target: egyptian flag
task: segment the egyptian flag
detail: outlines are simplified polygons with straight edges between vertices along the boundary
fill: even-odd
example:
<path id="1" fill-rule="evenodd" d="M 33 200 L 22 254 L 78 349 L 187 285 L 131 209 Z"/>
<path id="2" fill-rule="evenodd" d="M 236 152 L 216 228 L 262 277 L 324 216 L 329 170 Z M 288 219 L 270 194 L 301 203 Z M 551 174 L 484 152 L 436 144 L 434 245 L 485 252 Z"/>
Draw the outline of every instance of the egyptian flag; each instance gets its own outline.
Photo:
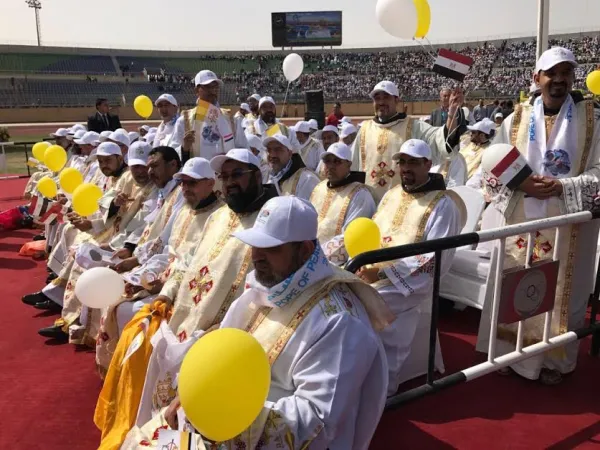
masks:
<path id="1" fill-rule="evenodd" d="M 496 163 L 490 171 L 492 175 L 499 179 L 500 183 L 513 191 L 534 172 L 532 170 L 523 156 L 516 147 L 514 147 L 509 151 L 500 159 Z"/>
<path id="2" fill-rule="evenodd" d="M 28 207 L 28 213 L 36 219 L 43 216 L 50 208 L 52 201 L 40 195 L 36 195 L 31 201 Z"/>
<path id="3" fill-rule="evenodd" d="M 63 222 L 63 217 L 68 211 L 69 206 L 58 204 L 40 195 L 36 195 L 32 200 L 28 207 L 28 212 L 35 220 L 44 224 L 52 224 L 56 222 Z"/>
<path id="4" fill-rule="evenodd" d="M 432 70 L 440 75 L 462 82 L 473 64 L 474 64 L 474 60 L 471 58 L 449 50 L 444 49 L 440 49 Z"/>
<path id="5" fill-rule="evenodd" d="M 46 225 L 50 225 L 56 223 L 63 223 L 63 216 L 68 212 L 68 208 L 66 205 L 62 205 L 55 202 L 48 210 L 45 214 L 40 217 L 39 221 Z"/>

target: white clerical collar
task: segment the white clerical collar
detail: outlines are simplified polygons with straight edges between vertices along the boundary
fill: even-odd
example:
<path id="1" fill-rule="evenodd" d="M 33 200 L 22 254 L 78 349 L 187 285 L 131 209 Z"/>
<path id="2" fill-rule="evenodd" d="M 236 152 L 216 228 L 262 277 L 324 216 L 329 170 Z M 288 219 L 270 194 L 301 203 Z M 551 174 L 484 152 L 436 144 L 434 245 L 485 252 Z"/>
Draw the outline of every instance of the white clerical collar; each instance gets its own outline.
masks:
<path id="1" fill-rule="evenodd" d="M 174 179 L 172 179 L 161 189 L 159 189 L 159 194 L 163 197 L 161 198 L 166 198 L 175 188 L 178 184 L 178 180 Z"/>

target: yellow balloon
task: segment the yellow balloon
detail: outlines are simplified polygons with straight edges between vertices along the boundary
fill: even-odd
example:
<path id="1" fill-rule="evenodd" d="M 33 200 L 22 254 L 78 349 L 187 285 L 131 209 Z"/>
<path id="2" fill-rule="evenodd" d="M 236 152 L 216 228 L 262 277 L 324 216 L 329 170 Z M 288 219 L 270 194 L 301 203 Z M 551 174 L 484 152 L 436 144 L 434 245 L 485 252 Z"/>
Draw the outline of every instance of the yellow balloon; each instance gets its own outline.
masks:
<path id="1" fill-rule="evenodd" d="M 66 169 L 62 170 L 59 176 L 60 185 L 62 190 L 67 193 L 73 193 L 77 187 L 83 183 L 83 175 L 76 169 L 71 167 Z"/>
<path id="2" fill-rule="evenodd" d="M 75 212 L 81 216 L 89 216 L 95 213 L 99 208 L 98 202 L 103 194 L 101 189 L 96 185 L 89 183 L 79 185 L 74 191 L 72 199 L 72 207 Z"/>
<path id="3" fill-rule="evenodd" d="M 48 198 L 52 198 L 56 197 L 57 193 L 57 187 L 56 183 L 53 179 L 48 176 L 44 176 L 38 181 L 37 185 L 37 189 L 44 197 Z"/>
<path id="4" fill-rule="evenodd" d="M 51 171 L 55 172 L 59 172 L 65 165 L 67 161 L 67 154 L 63 147 L 57 145 L 53 145 L 46 149 L 44 156 L 44 163 Z"/>
<path id="5" fill-rule="evenodd" d="M 52 145 L 48 142 L 44 141 L 43 142 L 39 142 L 35 144 L 32 148 L 32 153 L 35 159 L 40 162 L 43 163 L 44 161 L 44 157 L 46 150 Z"/>
<path id="6" fill-rule="evenodd" d="M 588 90 L 594 94 L 595 95 L 600 95 L 600 70 L 596 70 L 594 71 L 593 71 L 587 76 L 586 83 Z"/>
<path id="7" fill-rule="evenodd" d="M 186 416 L 195 428 L 205 437 L 218 442 L 229 440 L 247 429 L 258 416 L 268 395 L 270 384 L 270 367 L 268 359 L 262 347 L 253 336 L 239 329 L 224 328 L 209 333 L 198 340 L 187 353 L 183 361 L 178 380 L 178 390 L 180 401 Z"/>
<path id="8" fill-rule="evenodd" d="M 417 15 L 418 21 L 417 30 L 415 34 L 415 38 L 424 38 L 427 34 L 429 30 L 431 21 L 431 13 L 430 6 L 427 0 L 414 0 L 414 3 L 417 10 Z"/>
<path id="9" fill-rule="evenodd" d="M 347 227 L 344 232 L 344 244 L 349 255 L 352 259 L 359 254 L 378 249 L 381 247 L 381 234 L 378 226 L 373 220 L 366 218 L 356 218 Z"/>
<path id="10" fill-rule="evenodd" d="M 140 116 L 145 119 L 149 118 L 152 114 L 153 108 L 152 100 L 148 97 L 144 95 L 139 95 L 141 96 L 136 97 L 134 101 L 134 108 L 136 112 Z"/>

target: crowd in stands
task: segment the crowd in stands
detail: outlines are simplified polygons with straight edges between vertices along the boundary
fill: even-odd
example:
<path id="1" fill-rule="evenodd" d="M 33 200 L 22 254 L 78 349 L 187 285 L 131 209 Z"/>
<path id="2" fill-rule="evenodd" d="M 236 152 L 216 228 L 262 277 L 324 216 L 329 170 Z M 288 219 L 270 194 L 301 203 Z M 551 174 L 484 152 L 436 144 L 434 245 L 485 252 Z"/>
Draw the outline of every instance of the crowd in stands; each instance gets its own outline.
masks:
<path id="1" fill-rule="evenodd" d="M 305 64 L 303 77 L 289 85 L 283 76 L 281 66 L 284 56 L 280 53 L 250 54 L 217 54 L 185 59 L 138 58 L 128 57 L 127 63 L 119 65 L 128 82 L 142 83 L 146 81 L 157 84 L 158 91 L 180 92 L 194 101 L 190 75 L 201 69 L 208 68 L 218 73 L 226 84 L 224 102 L 239 103 L 255 92 L 273 92 L 279 100 L 287 93 L 289 102 L 302 101 L 304 91 L 323 89 L 326 101 L 364 101 L 369 90 L 379 79 L 390 79 L 400 87 L 402 97 L 407 100 L 437 100 L 439 86 L 453 84 L 431 71 L 437 49 L 430 47 L 414 47 L 406 49 L 372 52 L 358 51 L 301 53 Z M 472 57 L 475 62 L 463 84 L 467 95 L 489 97 L 518 97 L 520 92 L 528 90 L 535 58 L 536 40 L 516 42 L 501 41 L 456 49 L 462 54 Z M 598 35 L 550 40 L 550 46 L 560 45 L 572 49 L 583 65 L 577 71 L 576 90 L 585 88 L 585 75 L 600 63 L 600 39 Z M 16 88 L 0 86 L 0 106 L 14 106 L 19 103 L 9 91 Z M 14 62 L 17 55 L 0 55 L 0 71 L 9 71 L 2 61 L 14 68 L 28 65 Z M 130 91 L 122 81 L 118 99 Z M 103 92 L 90 92 L 90 98 L 107 93 Z M 100 90 L 99 84 L 87 88 Z M 26 104 L 39 103 L 28 98 Z M 86 61 L 94 60 L 85 56 Z"/>

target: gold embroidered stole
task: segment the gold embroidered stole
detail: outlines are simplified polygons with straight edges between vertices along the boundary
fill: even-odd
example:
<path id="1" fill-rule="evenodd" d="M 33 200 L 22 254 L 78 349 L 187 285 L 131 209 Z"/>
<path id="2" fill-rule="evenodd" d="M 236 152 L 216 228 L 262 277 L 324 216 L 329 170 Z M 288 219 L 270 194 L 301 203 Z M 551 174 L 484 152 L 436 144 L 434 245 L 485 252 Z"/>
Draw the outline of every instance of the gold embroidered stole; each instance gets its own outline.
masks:
<path id="1" fill-rule="evenodd" d="M 487 144 L 481 145 L 470 143 L 467 146 L 460 150 L 460 154 L 464 157 L 467 165 L 467 179 L 470 179 L 475 173 L 479 169 L 481 162 L 484 150 L 491 144 L 488 142 Z"/>
<path id="2" fill-rule="evenodd" d="M 379 227 L 381 234 L 381 248 L 410 244 L 422 241 L 428 220 L 434 208 L 441 199 L 453 191 L 434 191 L 412 194 L 404 191 L 400 184 L 388 192 L 379 206 L 373 219 Z M 389 278 L 378 282 L 372 285 L 378 288 L 391 284 Z M 386 267 L 392 265 L 393 261 L 377 264 L 378 267 Z"/>
<path id="3" fill-rule="evenodd" d="M 140 246 L 149 241 L 158 238 L 161 234 L 172 214 L 175 205 L 181 191 L 181 186 L 177 185 L 166 197 L 162 206 L 156 217 L 152 222 L 147 224 L 137 245 Z"/>
<path id="4" fill-rule="evenodd" d="M 580 224 L 562 226 L 558 253 L 560 262 L 551 331 L 553 336 L 568 332 L 569 306 L 571 296 L 574 261 Z M 578 146 L 570 156 L 572 164 L 571 176 L 577 176 L 586 170 L 587 162 L 591 150 L 594 130 L 594 117 L 593 104 L 590 100 L 576 103 L 578 122 Z M 534 108 L 528 104 L 519 104 L 515 110 L 511 132 L 511 143 L 527 158 L 530 119 Z M 524 265 L 527 248 L 527 235 L 507 237 L 504 264 L 505 269 Z M 534 243 L 531 261 L 535 262 L 552 258 L 555 244 L 555 228 L 534 232 Z M 542 338 L 545 318 L 543 314 L 528 319 L 523 322 L 523 342 L 525 346 L 540 342 Z M 513 206 L 506 218 L 506 224 L 510 225 L 531 221 L 526 217 L 524 197 L 522 191 L 516 191 L 511 200 Z M 498 338 L 516 344 L 517 324 L 498 326 Z M 560 207 L 563 200 L 557 197 L 551 197 L 547 203 L 547 217 L 554 217 L 564 214 Z M 556 117 L 545 117 L 546 137 L 549 138 Z M 565 356 L 563 347 L 551 352 L 558 357 Z"/>
<path id="5" fill-rule="evenodd" d="M 319 142 L 314 139 L 310 137 L 308 139 L 309 142 L 300 150 L 300 155 L 305 163 L 306 164 L 308 160 L 310 153 L 318 147 L 319 143 Z"/>
<path id="6" fill-rule="evenodd" d="M 359 147 L 360 155 L 360 166 L 358 170 L 366 172 L 366 184 L 374 189 L 379 200 L 389 190 L 400 183 L 400 177 L 392 160 L 392 155 L 400 150 L 401 145 L 412 136 L 413 119 L 409 117 L 388 127 L 380 125 L 371 120 L 365 123 L 360 133 Z"/>
<path id="7" fill-rule="evenodd" d="M 175 307 L 169 326 L 182 342 L 196 329 L 207 329 L 221 321 L 232 302 L 240 295 L 243 282 L 251 264 L 251 248 L 230 235 L 236 231 L 252 227 L 257 213 L 238 215 L 225 205 L 213 213 L 207 221 L 201 241 L 196 249 L 195 255 L 186 273 L 174 273 L 171 277 L 178 277 L 179 284 L 175 299 Z"/>
<path id="8" fill-rule="evenodd" d="M 341 233 L 344 225 L 347 211 L 356 194 L 362 189 L 367 189 L 364 185 L 357 182 L 353 182 L 337 188 L 329 188 L 326 180 L 318 184 L 311 195 L 310 201 L 318 212 L 318 238 L 320 242 L 324 243 Z"/>
<path id="9" fill-rule="evenodd" d="M 198 157 L 202 156 L 201 149 L 202 135 L 205 122 L 216 124 L 218 120 L 219 114 L 222 114 L 221 110 L 214 105 L 202 100 L 198 100 L 196 107 L 182 112 L 185 134 L 189 131 L 195 131 L 195 140 L 192 149 L 190 153 L 190 157 Z M 232 133 L 234 132 L 235 128 L 232 128 Z M 221 149 L 222 151 L 222 144 L 220 144 Z"/>
<path id="10" fill-rule="evenodd" d="M 296 190 L 302 174 L 305 170 L 311 172 L 306 168 L 301 168 L 295 172 L 291 177 L 280 183 L 280 187 L 281 195 L 296 195 Z"/>

